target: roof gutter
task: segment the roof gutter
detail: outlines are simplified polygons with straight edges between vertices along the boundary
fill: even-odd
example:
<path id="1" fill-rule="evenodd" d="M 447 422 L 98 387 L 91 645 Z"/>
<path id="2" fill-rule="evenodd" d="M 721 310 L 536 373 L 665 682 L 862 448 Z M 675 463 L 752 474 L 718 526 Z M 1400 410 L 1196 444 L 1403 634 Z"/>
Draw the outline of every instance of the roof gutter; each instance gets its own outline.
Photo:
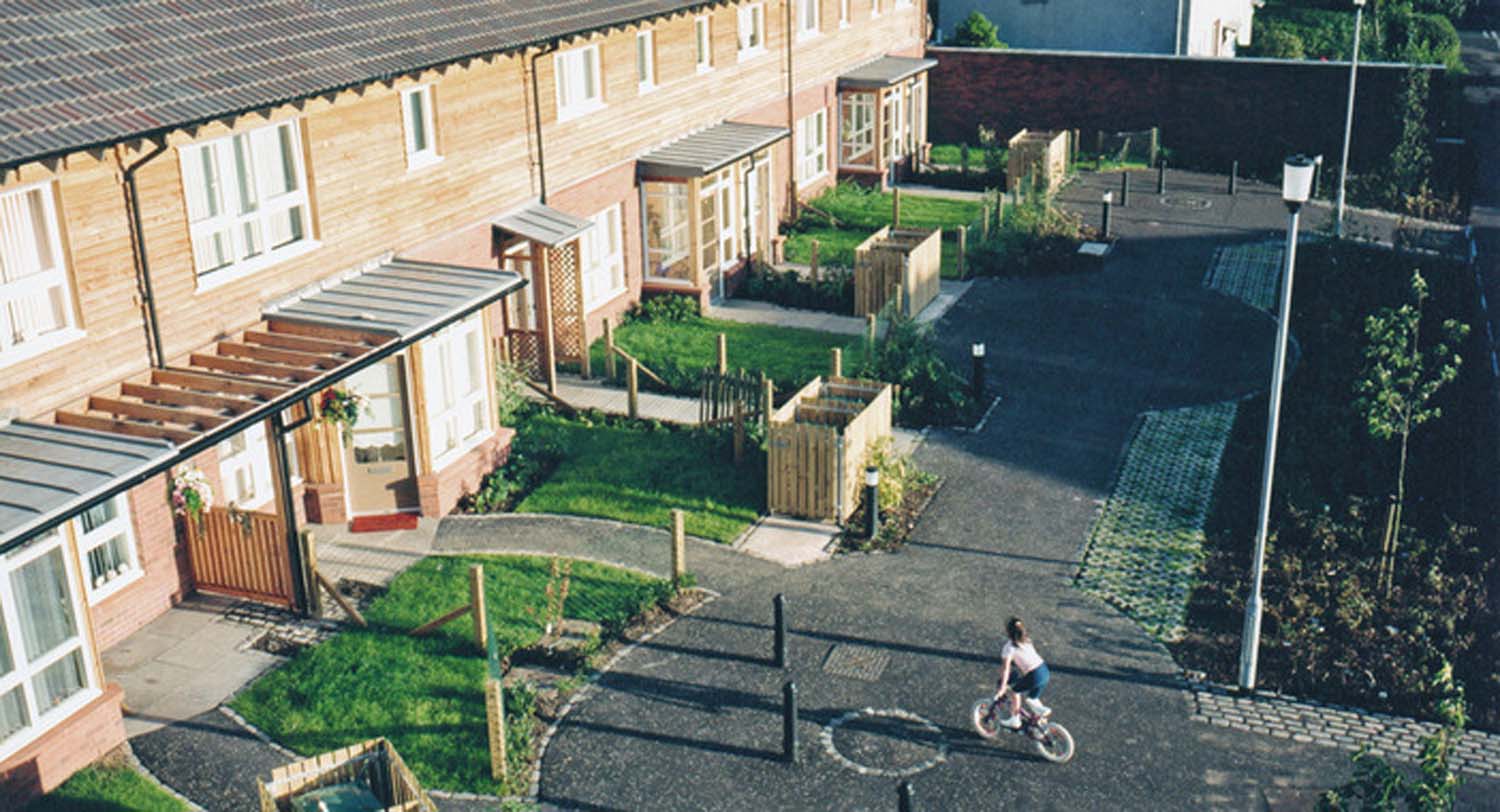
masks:
<path id="1" fill-rule="evenodd" d="M 115 144 L 115 158 L 123 173 L 123 190 L 129 207 L 129 225 L 133 259 L 138 285 L 145 311 L 145 327 L 150 346 L 152 367 L 164 368 L 165 360 L 159 322 L 150 272 L 136 174 L 139 169 L 166 151 L 167 145 L 164 138 L 154 149 L 129 166 L 124 167 L 120 144 Z"/>

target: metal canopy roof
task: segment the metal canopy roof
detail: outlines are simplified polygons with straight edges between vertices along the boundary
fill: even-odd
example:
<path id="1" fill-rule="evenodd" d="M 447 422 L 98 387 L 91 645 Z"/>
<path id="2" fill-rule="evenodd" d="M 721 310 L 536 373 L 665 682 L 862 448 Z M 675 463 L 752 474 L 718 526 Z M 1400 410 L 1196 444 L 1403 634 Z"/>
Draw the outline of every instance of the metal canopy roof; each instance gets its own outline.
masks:
<path id="1" fill-rule="evenodd" d="M 494 221 L 493 225 L 505 232 L 538 242 L 551 247 L 558 246 L 592 228 L 592 222 L 557 210 L 537 202 L 520 211 L 506 215 Z"/>
<path id="2" fill-rule="evenodd" d="M 115 484 L 173 456 L 175 449 L 165 440 L 134 438 L 70 427 L 19 421 L 0 426 L 0 548 L 33 534 L 37 529 L 56 525 L 56 520 L 86 508 L 96 496 L 105 492 Z"/>
<path id="3" fill-rule="evenodd" d="M 785 128 L 733 122 L 723 122 L 669 143 L 639 158 L 637 163 L 638 175 L 642 177 L 698 177 L 708 174 L 787 137 L 790 131 Z"/>
<path id="4" fill-rule="evenodd" d="M 356 331 L 383 333 L 407 340 L 457 311 L 472 310 L 526 284 L 518 274 L 504 271 L 398 259 L 385 262 L 376 269 L 324 282 L 266 309 L 264 315 L 268 322 L 291 321 Z"/>
<path id="5" fill-rule="evenodd" d="M 935 67 L 939 63 L 932 59 L 892 56 L 884 56 L 839 76 L 838 85 L 839 89 L 877 89 L 890 86 Z"/>

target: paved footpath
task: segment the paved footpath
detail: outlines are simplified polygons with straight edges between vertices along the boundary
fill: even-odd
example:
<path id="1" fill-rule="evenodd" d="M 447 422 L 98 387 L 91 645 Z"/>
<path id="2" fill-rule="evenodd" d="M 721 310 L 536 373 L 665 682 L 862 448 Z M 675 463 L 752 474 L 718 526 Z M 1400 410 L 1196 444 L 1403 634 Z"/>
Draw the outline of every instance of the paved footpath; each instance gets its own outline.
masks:
<path id="1" fill-rule="evenodd" d="M 1233 217 L 1121 219 L 1124 240 L 1102 274 L 1046 279 L 980 280 L 937 330 L 947 352 L 962 360 L 971 341 L 990 346 L 990 375 L 1005 397 L 980 434 L 934 432 L 918 453 L 922 464 L 947 478 L 909 547 L 899 554 L 849 556 L 788 571 L 730 570 L 715 561 L 701 580 L 724 595 L 622 659 L 562 723 L 544 758 L 540 792 L 544 804 L 567 809 L 894 809 L 897 775 L 911 774 L 920 809 L 1297 809 L 1348 775 L 1348 751 L 1319 744 L 1196 719 L 1210 716 L 1165 651 L 1124 615 L 1072 587 L 1084 544 L 1139 413 L 1234 399 L 1264 385 L 1274 324 L 1261 312 L 1201 286 L 1207 264 L 1222 242 L 1273 236 L 1285 215 L 1274 195 L 1240 196 Z M 1001 624 L 1010 613 L 1026 617 L 1055 674 L 1049 701 L 1079 742 L 1078 758 L 1062 768 L 1040 762 L 1017 736 L 983 744 L 967 729 L 969 704 L 992 687 Z M 785 678 L 800 690 L 802 764 L 781 764 L 780 693 Z M 789 669 L 771 666 L 771 596 L 787 594 L 792 628 Z M 1462 790 L 1468 808 L 1500 808 L 1500 781 L 1480 776 Z"/>

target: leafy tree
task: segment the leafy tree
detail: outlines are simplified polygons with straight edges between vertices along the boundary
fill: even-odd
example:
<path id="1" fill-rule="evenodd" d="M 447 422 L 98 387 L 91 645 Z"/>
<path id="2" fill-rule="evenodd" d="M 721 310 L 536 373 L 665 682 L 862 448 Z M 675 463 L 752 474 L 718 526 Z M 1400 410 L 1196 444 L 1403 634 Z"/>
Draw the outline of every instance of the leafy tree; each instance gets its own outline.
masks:
<path id="1" fill-rule="evenodd" d="M 1342 786 L 1324 793 L 1318 804 L 1319 812 L 1342 812 L 1355 808 L 1351 802 L 1358 801 L 1361 810 L 1393 811 L 1403 807 L 1414 812 L 1448 812 L 1454 808 L 1460 778 L 1448 763 L 1467 721 L 1463 690 L 1454 683 L 1451 665 L 1445 661 L 1431 682 L 1432 688 L 1445 696 L 1438 704 L 1442 727 L 1424 740 L 1420 759 L 1421 776 L 1415 779 L 1364 748 L 1353 757 L 1355 768 L 1354 777 Z"/>
<path id="2" fill-rule="evenodd" d="M 1444 337 L 1423 348 L 1420 338 L 1423 305 L 1429 297 L 1428 284 L 1416 270 L 1411 277 L 1411 301 L 1396 309 L 1384 308 L 1366 318 L 1365 371 L 1356 385 L 1358 410 L 1365 416 L 1369 434 L 1381 440 L 1399 439 L 1399 456 L 1394 507 L 1382 552 L 1385 562 L 1383 578 L 1389 588 L 1400 529 L 1410 434 L 1416 427 L 1441 416 L 1441 409 L 1429 403 L 1439 389 L 1456 378 L 1462 358 L 1452 350 L 1466 338 L 1469 327 L 1451 318 L 1442 322 Z"/>
<path id="3" fill-rule="evenodd" d="M 952 44 L 961 47 L 994 48 L 1006 48 L 1006 44 L 998 39 L 998 27 L 980 11 L 976 10 L 956 26 Z"/>
<path id="4" fill-rule="evenodd" d="M 1253 45 L 1249 53 L 1254 56 L 1261 57 L 1299 60 L 1306 58 L 1306 50 L 1303 40 L 1298 34 L 1286 27 L 1274 26 L 1258 31 L 1255 36 Z"/>

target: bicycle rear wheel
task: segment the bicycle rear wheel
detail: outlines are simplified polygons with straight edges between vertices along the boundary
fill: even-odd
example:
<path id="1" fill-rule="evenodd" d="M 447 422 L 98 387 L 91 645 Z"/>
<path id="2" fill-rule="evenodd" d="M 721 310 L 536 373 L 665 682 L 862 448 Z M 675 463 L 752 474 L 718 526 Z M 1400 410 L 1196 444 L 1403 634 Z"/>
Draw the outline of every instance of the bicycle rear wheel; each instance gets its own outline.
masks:
<path id="1" fill-rule="evenodd" d="M 1059 764 L 1068 762 L 1072 759 L 1075 753 L 1074 741 L 1070 733 L 1061 725 L 1048 721 L 1041 721 L 1039 725 L 1041 735 L 1032 740 L 1039 755 L 1050 762 Z"/>
<path id="2" fill-rule="evenodd" d="M 999 731 L 997 715 L 992 712 L 994 702 L 988 699 L 980 699 L 973 704 L 971 712 L 972 723 L 975 730 L 983 739 L 992 740 L 998 736 Z"/>

